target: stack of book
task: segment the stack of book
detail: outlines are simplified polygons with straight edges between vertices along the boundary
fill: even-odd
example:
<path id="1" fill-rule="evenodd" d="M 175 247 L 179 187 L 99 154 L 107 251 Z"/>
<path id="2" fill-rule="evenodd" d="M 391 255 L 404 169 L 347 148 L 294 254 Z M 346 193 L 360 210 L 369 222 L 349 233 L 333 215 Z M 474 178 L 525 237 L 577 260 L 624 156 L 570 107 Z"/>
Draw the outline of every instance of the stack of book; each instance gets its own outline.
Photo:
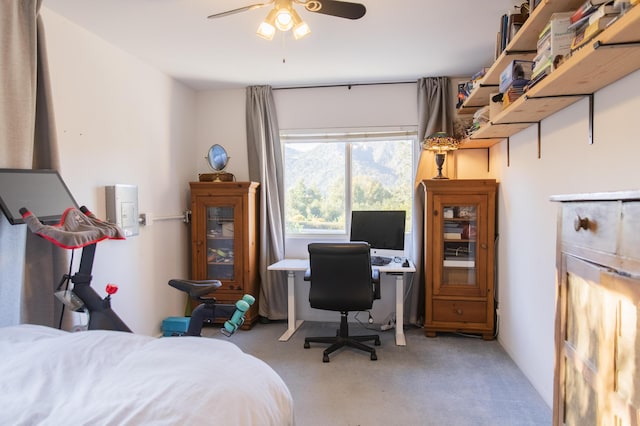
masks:
<path id="1" fill-rule="evenodd" d="M 529 83 L 529 80 L 518 80 L 511 85 L 504 94 L 502 101 L 502 109 L 506 108 L 517 99 L 524 94 L 525 88 Z"/>
<path id="2" fill-rule="evenodd" d="M 615 20 L 620 15 L 621 9 L 620 5 L 613 1 L 607 0 L 587 0 L 582 6 L 575 11 L 570 18 L 571 22 L 571 26 L 575 31 L 570 50 L 574 51 L 585 45 L 586 43 L 597 35 Z"/>
<path id="3" fill-rule="evenodd" d="M 517 99 L 524 93 L 524 89 L 531 80 L 534 61 L 518 60 L 513 60 L 503 71 L 500 76 L 499 91 L 504 94 L 502 101 L 503 108 L 505 108 Z"/>
<path id="4" fill-rule="evenodd" d="M 443 237 L 447 240 L 462 240 L 463 228 L 461 224 L 453 222 L 445 222 L 444 227 L 444 233 Z"/>
<path id="5" fill-rule="evenodd" d="M 497 59 L 522 26 L 528 17 L 528 13 L 519 13 L 505 14 L 501 16 L 499 30 L 497 34 L 495 59 Z"/>
<path id="6" fill-rule="evenodd" d="M 571 44 L 576 32 L 570 26 L 570 20 L 573 12 L 553 13 L 549 21 L 539 35 L 537 46 L 537 54 L 534 60 L 534 66 L 531 81 L 528 87 L 531 87 L 555 70 L 564 57 L 571 53 Z"/>

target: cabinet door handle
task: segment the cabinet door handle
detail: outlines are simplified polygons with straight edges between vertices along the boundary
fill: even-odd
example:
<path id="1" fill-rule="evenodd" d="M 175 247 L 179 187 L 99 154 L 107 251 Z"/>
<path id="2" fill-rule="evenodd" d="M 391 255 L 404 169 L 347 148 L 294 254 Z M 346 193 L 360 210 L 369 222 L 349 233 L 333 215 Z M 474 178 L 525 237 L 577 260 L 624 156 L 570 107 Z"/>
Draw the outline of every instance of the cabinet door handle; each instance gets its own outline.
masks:
<path id="1" fill-rule="evenodd" d="M 590 221 L 587 217 L 583 218 L 578 215 L 574 221 L 574 228 L 576 232 L 580 231 L 580 229 L 588 230 L 589 228 Z"/>
<path id="2" fill-rule="evenodd" d="M 463 310 L 458 308 L 459 309 L 456 309 L 455 313 L 459 315 L 462 315 L 463 314 Z"/>

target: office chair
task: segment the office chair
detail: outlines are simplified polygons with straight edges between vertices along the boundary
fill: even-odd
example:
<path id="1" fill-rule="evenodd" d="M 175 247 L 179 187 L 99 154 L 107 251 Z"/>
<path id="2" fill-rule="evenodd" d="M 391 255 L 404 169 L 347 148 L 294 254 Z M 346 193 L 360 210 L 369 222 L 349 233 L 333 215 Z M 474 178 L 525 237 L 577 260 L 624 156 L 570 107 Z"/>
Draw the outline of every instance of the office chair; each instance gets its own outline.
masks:
<path id="1" fill-rule="evenodd" d="M 373 340 L 376 347 L 380 345 L 379 335 L 349 336 L 347 317 L 349 311 L 361 311 L 371 309 L 374 299 L 380 299 L 379 285 L 380 281 L 378 270 L 371 267 L 370 250 L 369 244 L 364 242 L 350 242 L 348 243 L 312 243 L 307 246 L 310 257 L 310 267 L 305 274 L 304 281 L 310 281 L 309 301 L 312 308 L 335 311 L 339 311 L 341 315 L 340 326 L 335 336 L 323 337 L 309 337 L 305 338 L 304 348 L 309 348 L 311 342 L 332 344 L 323 352 L 323 362 L 330 362 L 329 355 L 338 349 L 347 346 L 369 352 L 371 360 L 377 360 L 375 349 L 361 342 Z"/>

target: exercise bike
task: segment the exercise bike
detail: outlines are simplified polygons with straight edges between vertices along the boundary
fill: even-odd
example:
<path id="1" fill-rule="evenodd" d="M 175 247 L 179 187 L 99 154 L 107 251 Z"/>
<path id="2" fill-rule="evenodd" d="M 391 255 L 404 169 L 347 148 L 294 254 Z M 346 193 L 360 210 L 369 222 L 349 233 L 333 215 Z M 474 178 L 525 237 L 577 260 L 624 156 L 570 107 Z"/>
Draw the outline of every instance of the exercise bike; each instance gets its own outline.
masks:
<path id="1" fill-rule="evenodd" d="M 189 323 L 186 335 L 193 336 L 200 336 L 203 324 L 207 321 L 212 321 L 218 318 L 230 318 L 222 324 L 221 333 L 228 337 L 235 333 L 244 323 L 245 319 L 245 314 L 255 301 L 255 299 L 252 295 L 246 294 L 234 304 L 218 304 L 215 298 L 207 295 L 218 289 L 221 285 L 220 280 L 195 280 L 171 279 L 168 284 L 177 289 L 185 292 L 193 299 L 201 302 L 193 311 Z"/>
<path id="2" fill-rule="evenodd" d="M 65 274 L 61 280 L 55 292 L 56 297 L 73 311 L 85 312 L 89 315 L 88 330 L 98 329 L 131 332 L 129 328 L 111 308 L 111 296 L 118 288 L 111 285 L 107 286 L 107 296 L 102 299 L 91 286 L 92 269 L 97 243 L 106 239 L 125 239 L 122 230 L 116 225 L 100 220 L 83 205 L 80 209 L 70 208 L 63 213 L 60 222 L 56 225 L 45 225 L 24 206 L 19 211 L 30 231 L 65 249 L 83 248 L 78 272 L 73 275 Z M 246 312 L 255 301 L 254 297 L 248 294 L 234 304 L 218 304 L 215 298 L 205 296 L 221 286 L 220 280 L 195 281 L 191 280 L 173 279 L 168 282 L 172 287 L 185 292 L 191 297 L 202 302 L 193 312 L 186 335 L 193 336 L 201 336 L 203 321 L 221 318 L 228 318 L 221 329 L 222 334 L 228 337 L 232 335 L 243 325 Z M 69 291 L 69 282 L 74 284 Z M 68 288 L 61 289 L 66 283 Z"/>

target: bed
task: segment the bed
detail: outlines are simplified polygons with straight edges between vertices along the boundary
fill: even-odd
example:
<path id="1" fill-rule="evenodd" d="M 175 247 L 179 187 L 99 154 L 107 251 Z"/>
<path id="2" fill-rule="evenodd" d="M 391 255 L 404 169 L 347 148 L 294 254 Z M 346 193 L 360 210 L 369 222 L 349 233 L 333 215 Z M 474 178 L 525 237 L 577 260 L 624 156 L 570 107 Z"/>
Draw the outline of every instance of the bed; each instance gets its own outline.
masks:
<path id="1" fill-rule="evenodd" d="M 222 424 L 227 425 L 292 425 L 294 421 L 292 396 L 285 384 L 275 371 L 262 361 L 243 352 L 233 343 L 218 339 L 191 337 L 156 338 L 115 331 L 96 330 L 72 333 L 42 326 L 20 325 L 0 329 L 0 424 L 25 425 L 43 424 L 150 425 Z"/>

